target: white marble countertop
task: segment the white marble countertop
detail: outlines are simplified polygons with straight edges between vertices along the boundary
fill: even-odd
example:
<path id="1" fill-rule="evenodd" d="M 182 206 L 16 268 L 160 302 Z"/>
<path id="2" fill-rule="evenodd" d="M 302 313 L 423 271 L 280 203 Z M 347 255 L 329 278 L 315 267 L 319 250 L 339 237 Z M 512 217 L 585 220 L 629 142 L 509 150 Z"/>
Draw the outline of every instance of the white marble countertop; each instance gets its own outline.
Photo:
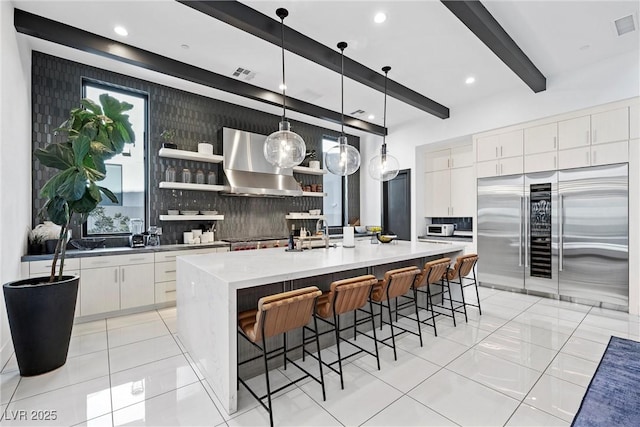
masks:
<path id="1" fill-rule="evenodd" d="M 341 247 L 313 249 L 300 252 L 287 252 L 282 248 L 261 249 L 259 250 L 197 255 L 188 255 L 178 258 L 183 261 L 215 278 L 216 282 L 238 289 L 325 274 L 341 270 L 347 270 L 460 251 L 464 251 L 465 245 L 457 243 L 441 244 L 400 241 L 388 244 L 372 244 L 368 240 L 356 242 L 355 248 L 345 248 Z"/>

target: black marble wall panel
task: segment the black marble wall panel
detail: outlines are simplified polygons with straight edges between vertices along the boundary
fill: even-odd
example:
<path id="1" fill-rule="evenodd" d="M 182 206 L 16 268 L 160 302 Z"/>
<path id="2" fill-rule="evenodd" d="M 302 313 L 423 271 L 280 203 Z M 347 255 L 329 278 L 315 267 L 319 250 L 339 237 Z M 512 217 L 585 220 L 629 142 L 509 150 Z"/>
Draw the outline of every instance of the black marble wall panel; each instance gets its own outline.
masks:
<path id="1" fill-rule="evenodd" d="M 160 133 L 166 129 L 175 129 L 178 149 L 197 151 L 197 143 L 205 141 L 212 143 L 216 154 L 222 154 L 221 128 L 226 127 L 267 135 L 277 129 L 280 118 L 274 115 L 93 67 L 34 51 L 32 62 L 33 148 L 41 147 L 61 137 L 53 136 L 53 129 L 67 119 L 69 110 L 78 106 L 82 95 L 82 78 L 88 78 L 104 83 L 147 93 L 149 98 L 149 137 L 147 142 L 148 190 L 147 225 L 158 225 L 163 227 L 162 243 L 181 243 L 182 232 L 199 227 L 210 227 L 211 224 L 192 222 L 159 222 L 159 215 L 166 214 L 168 209 L 218 210 L 226 219 L 217 223 L 217 238 L 233 237 L 286 236 L 291 223 L 285 220 L 286 213 L 322 209 L 322 198 L 310 197 L 288 198 L 254 198 L 225 196 L 215 192 L 184 191 L 159 189 L 157 184 L 164 180 L 165 169 L 171 165 L 178 171 L 176 180 L 180 180 L 182 168 L 190 168 L 194 183 L 196 170 L 201 169 L 207 174 L 211 169 L 216 172 L 218 182 L 222 185 L 222 165 L 163 158 L 157 156 L 161 144 Z M 303 137 L 309 150 L 321 152 L 323 136 L 338 138 L 338 132 L 292 120 L 292 129 Z M 39 197 L 39 190 L 53 172 L 42 167 L 34 156 L 33 161 L 33 225 L 39 223 L 38 213 L 45 201 Z M 359 171 L 349 178 L 349 217 L 359 217 Z M 295 178 L 304 184 L 322 183 L 322 176 L 295 174 Z M 315 221 L 296 222 L 296 228 L 303 226 L 313 229 Z M 82 227 L 77 222 L 73 224 L 73 236 L 80 236 Z M 359 137 L 349 136 L 349 143 L 359 149 Z"/>

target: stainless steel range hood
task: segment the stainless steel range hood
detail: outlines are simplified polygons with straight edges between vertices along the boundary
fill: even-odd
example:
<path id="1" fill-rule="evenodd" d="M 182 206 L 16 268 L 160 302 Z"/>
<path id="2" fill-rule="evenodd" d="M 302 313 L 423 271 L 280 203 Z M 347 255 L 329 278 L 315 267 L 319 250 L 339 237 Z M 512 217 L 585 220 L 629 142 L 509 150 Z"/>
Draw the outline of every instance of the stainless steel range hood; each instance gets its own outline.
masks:
<path id="1" fill-rule="evenodd" d="M 223 165 L 225 176 L 225 185 L 229 188 L 225 191 L 228 195 L 247 196 L 279 197 L 294 196 L 302 196 L 302 190 L 294 178 L 292 169 L 277 168 L 269 163 L 265 158 L 263 152 L 263 145 L 267 136 L 223 127 Z"/>

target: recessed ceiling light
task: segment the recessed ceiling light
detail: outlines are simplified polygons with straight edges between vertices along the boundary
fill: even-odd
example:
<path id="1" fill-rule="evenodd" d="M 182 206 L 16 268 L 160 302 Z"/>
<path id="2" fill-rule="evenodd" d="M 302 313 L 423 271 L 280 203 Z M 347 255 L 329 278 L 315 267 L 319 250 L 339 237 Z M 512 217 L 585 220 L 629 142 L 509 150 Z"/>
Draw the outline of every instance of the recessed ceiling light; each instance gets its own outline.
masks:
<path id="1" fill-rule="evenodd" d="M 187 50 L 191 47 L 187 44 L 182 44 L 181 47 L 182 48 L 186 50 Z"/>
<path id="2" fill-rule="evenodd" d="M 369 120 L 374 120 L 375 118 L 376 117 L 372 114 L 371 113 L 368 117 Z"/>
<path id="3" fill-rule="evenodd" d="M 286 90 L 287 88 L 287 86 L 286 85 L 281 83 L 279 86 L 279 89 L 282 90 Z"/>
<path id="4" fill-rule="evenodd" d="M 387 18 L 386 14 L 382 12 L 378 12 L 374 17 L 374 22 L 377 23 L 383 23 Z"/>
<path id="5" fill-rule="evenodd" d="M 465 81 L 466 84 L 469 85 L 473 84 L 475 81 L 475 77 L 471 76 L 469 77 L 467 77 Z"/>
<path id="6" fill-rule="evenodd" d="M 124 27 L 120 26 L 116 26 L 115 28 L 114 26 L 114 32 L 122 36 L 126 36 L 128 35 L 128 31 Z"/>
<path id="7" fill-rule="evenodd" d="M 590 45 L 586 44 L 581 46 L 580 47 L 579 49 L 583 51 L 586 50 L 588 50 L 590 47 Z"/>

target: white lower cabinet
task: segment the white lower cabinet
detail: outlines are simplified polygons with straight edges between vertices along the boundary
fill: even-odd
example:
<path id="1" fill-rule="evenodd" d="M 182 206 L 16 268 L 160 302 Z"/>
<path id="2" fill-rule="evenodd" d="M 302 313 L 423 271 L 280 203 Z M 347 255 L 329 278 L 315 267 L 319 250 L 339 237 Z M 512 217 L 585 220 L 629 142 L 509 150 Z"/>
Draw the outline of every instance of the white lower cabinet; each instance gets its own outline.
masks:
<path id="1" fill-rule="evenodd" d="M 176 301 L 176 282 L 174 279 L 173 281 L 159 282 L 155 282 L 155 303 L 158 304 Z"/>
<path id="2" fill-rule="evenodd" d="M 108 267 L 89 269 L 81 271 L 81 310 L 82 316 L 87 316 L 104 312 L 116 311 L 120 309 L 120 296 L 119 267 Z"/>
<path id="3" fill-rule="evenodd" d="M 153 305 L 155 300 L 154 279 L 154 264 L 141 264 L 120 267 L 120 309 L 124 309 L 149 305 Z"/>

